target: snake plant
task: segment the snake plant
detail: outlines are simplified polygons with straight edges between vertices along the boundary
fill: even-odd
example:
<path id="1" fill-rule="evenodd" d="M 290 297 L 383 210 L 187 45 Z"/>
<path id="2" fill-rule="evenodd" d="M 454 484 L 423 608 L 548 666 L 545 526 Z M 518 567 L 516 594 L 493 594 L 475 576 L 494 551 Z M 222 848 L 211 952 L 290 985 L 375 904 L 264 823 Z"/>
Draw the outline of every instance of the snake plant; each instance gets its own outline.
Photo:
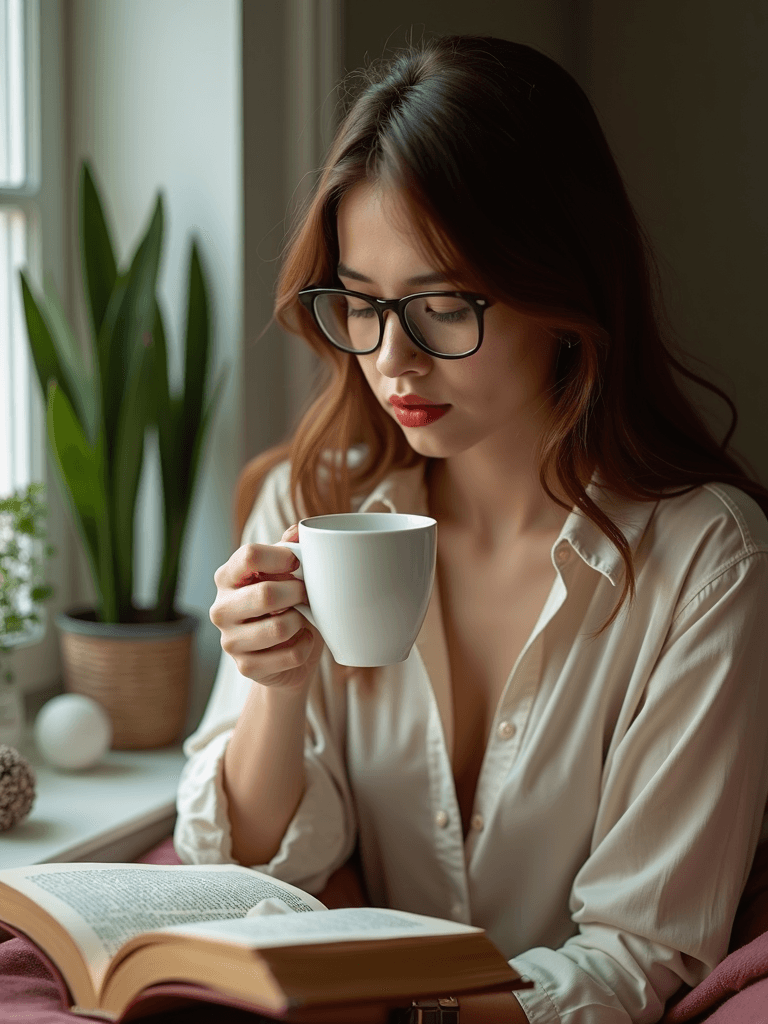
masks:
<path id="1" fill-rule="evenodd" d="M 179 614 L 175 606 L 181 555 L 202 451 L 228 372 L 224 367 L 205 402 L 210 364 L 210 322 L 208 290 L 196 241 L 192 243 L 189 259 L 183 389 L 171 394 L 168 378 L 166 334 L 156 292 L 163 237 L 163 203 L 158 194 L 149 226 L 127 266 L 119 270 L 99 193 L 89 163 L 82 163 L 79 182 L 79 234 L 82 280 L 89 322 L 90 360 L 86 360 L 53 288 L 46 283 L 42 294 L 35 295 L 23 270 L 20 275 L 28 339 L 47 410 L 48 441 L 63 492 L 84 547 L 96 594 L 96 620 L 102 622 L 171 621 Z M 133 604 L 135 512 L 147 430 L 157 427 L 163 496 L 164 542 L 155 603 L 151 609 L 141 611 Z"/>

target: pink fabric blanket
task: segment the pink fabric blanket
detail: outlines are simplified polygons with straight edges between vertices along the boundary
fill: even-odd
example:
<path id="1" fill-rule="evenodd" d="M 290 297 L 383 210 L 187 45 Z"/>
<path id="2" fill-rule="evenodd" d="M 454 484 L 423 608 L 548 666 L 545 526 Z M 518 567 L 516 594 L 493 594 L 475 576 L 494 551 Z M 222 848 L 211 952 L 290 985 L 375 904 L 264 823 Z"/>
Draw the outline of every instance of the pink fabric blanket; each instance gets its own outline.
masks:
<path id="1" fill-rule="evenodd" d="M 706 1020 L 710 1024 L 768 1024 L 768 932 L 764 932 L 748 944 L 737 949 L 725 958 L 705 980 L 685 995 L 675 1005 L 669 1006 L 661 1024 L 679 1024 Z"/>
<path id="2" fill-rule="evenodd" d="M 760 927 L 768 928 L 764 913 L 757 914 L 755 908 L 765 910 L 767 904 L 758 904 L 752 901 L 747 926 L 735 929 L 734 934 L 743 941 L 702 983 L 669 1006 L 661 1024 L 699 1024 L 705 1020 L 710 1024 L 768 1024 L 768 930 L 751 937 Z M 56 983 L 45 963 L 32 944 L 19 937 L 0 943 L 0 1024 L 71 1024 L 76 1019 L 63 1008 Z M 214 1021 L 219 1024 L 253 1024 L 260 1019 L 258 1015 L 228 1008 L 201 1006 L 159 1014 L 151 1018 L 152 1024 L 201 1024 Z M 179 863 L 170 838 L 139 859 L 139 862 L 169 864 Z M 768 889 L 764 885 L 754 896 L 768 898 Z"/>

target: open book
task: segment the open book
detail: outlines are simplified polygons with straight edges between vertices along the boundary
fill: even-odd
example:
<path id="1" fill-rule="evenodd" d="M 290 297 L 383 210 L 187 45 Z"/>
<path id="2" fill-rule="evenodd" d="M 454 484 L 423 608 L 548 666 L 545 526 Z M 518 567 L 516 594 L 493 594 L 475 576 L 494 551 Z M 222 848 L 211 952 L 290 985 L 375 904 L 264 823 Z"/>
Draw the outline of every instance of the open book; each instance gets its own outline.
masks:
<path id="1" fill-rule="evenodd" d="M 383 1007 L 409 1004 L 412 997 L 528 987 L 481 929 L 411 913 L 374 908 L 328 909 L 311 895 L 254 870 L 234 865 L 179 866 L 175 865 L 77 863 L 40 865 L 0 871 L 0 924 L 32 940 L 44 954 L 59 980 L 62 996 L 73 1011 L 124 1022 L 173 1006 L 200 1001 L 236 1006 L 292 1021 L 337 1020 L 340 1008 L 360 1007 L 360 1020 L 387 1019 Z"/>

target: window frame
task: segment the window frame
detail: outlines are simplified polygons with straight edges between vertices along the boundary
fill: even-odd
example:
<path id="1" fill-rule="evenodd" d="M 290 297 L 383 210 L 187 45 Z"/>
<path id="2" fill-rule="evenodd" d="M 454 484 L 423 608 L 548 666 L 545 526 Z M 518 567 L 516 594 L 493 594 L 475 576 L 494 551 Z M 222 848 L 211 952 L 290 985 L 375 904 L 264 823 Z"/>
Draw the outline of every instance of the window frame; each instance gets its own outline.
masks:
<path id="1" fill-rule="evenodd" d="M 17 186 L 0 185 L 0 208 L 6 211 L 18 211 L 24 216 L 26 264 L 34 281 L 39 283 L 42 276 L 41 214 L 40 203 L 42 188 L 41 141 L 41 17 L 40 0 L 21 0 L 23 17 L 25 164 L 25 177 L 23 183 Z M 27 384 L 28 392 L 26 404 L 32 421 L 28 424 L 27 453 L 30 479 L 47 483 L 45 452 L 45 430 L 41 420 L 43 409 L 36 382 L 30 372 Z"/>
<path id="2" fill-rule="evenodd" d="M 40 0 L 21 0 L 23 12 L 24 36 L 23 42 L 25 91 L 24 96 L 25 151 L 25 178 L 23 184 L 16 186 L 0 185 L 0 203 L 6 205 L 39 195 L 41 187 L 41 97 L 40 52 L 41 20 Z"/>
<path id="3" fill-rule="evenodd" d="M 25 181 L 17 186 L 0 185 L 0 209 L 19 211 L 25 219 L 26 266 L 33 288 L 41 288 L 44 270 L 63 283 L 62 299 L 67 300 L 68 272 L 66 256 L 57 244 L 65 227 L 64 200 L 67 185 L 66 172 L 68 117 L 66 90 L 66 9 L 64 0 L 22 0 L 24 33 L 23 41 L 25 94 L 24 99 L 25 142 Z M 54 596 L 45 604 L 46 630 L 44 638 L 32 646 L 14 649 L 9 665 L 23 694 L 61 687 L 61 667 L 57 634 L 52 622 L 56 612 L 70 605 L 73 594 L 72 531 L 49 458 L 44 404 L 30 355 L 26 406 L 29 412 L 27 447 L 29 479 L 45 484 L 48 513 L 48 536 L 58 555 L 47 564 L 47 577 L 54 587 Z M 58 124 L 61 128 L 50 138 L 43 138 L 44 125 Z M 43 54 L 49 65 L 52 52 L 56 57 L 54 70 L 43 68 Z M 11 487 L 23 486 L 17 479 Z"/>

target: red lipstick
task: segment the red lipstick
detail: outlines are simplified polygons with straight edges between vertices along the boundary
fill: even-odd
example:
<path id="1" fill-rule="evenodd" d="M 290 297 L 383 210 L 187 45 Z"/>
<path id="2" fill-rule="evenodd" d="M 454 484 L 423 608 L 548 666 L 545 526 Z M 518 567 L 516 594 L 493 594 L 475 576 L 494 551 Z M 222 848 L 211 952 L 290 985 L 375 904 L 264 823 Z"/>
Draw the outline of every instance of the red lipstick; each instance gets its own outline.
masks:
<path id="1" fill-rule="evenodd" d="M 394 406 L 396 418 L 403 426 L 410 427 L 426 426 L 441 418 L 450 408 L 449 404 L 440 405 L 420 396 L 411 393 L 406 395 L 392 395 L 389 399 L 390 404 Z"/>
<path id="2" fill-rule="evenodd" d="M 435 406 L 439 404 L 412 393 L 401 395 L 393 394 L 389 399 L 390 403 L 398 407 L 413 406 L 425 407 L 430 406 Z"/>

